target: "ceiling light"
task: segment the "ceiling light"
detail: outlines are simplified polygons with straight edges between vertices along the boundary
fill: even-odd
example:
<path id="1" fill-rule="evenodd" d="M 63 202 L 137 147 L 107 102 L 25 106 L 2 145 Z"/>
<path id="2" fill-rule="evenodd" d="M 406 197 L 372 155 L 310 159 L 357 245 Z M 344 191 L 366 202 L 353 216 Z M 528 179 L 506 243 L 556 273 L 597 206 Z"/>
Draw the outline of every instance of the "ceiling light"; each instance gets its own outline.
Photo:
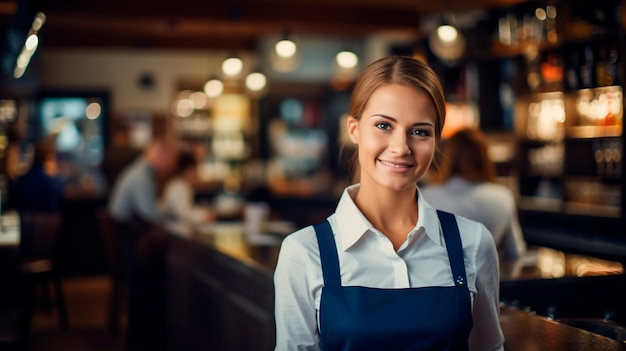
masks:
<path id="1" fill-rule="evenodd" d="M 223 62 L 222 66 L 222 70 L 225 75 L 230 76 L 235 76 L 241 73 L 241 72 L 243 68 L 243 62 L 240 58 L 236 57 L 229 57 Z"/>
<path id="2" fill-rule="evenodd" d="M 247 88 L 252 91 L 260 91 L 265 88 L 265 87 L 267 83 L 267 79 L 265 75 L 259 72 L 254 72 L 252 73 L 251 73 L 246 77 L 245 82 Z"/>
<path id="3" fill-rule="evenodd" d="M 456 40 L 457 40 L 459 34 L 457 29 L 454 27 L 450 25 L 445 24 L 440 26 L 437 29 L 437 34 L 439 38 L 442 42 L 448 43 L 452 43 Z"/>
<path id="4" fill-rule="evenodd" d="M 431 33 L 428 40 L 431 51 L 439 58 L 444 61 L 452 62 L 457 60 L 464 54 L 466 45 L 464 37 L 458 29 L 451 25 L 446 23 L 444 23 Z"/>
<path id="5" fill-rule="evenodd" d="M 38 12 L 35 17 L 32 24 L 31 28 L 35 31 L 39 31 L 42 27 L 45 22 L 46 18 L 45 14 L 42 12 Z"/>
<path id="6" fill-rule="evenodd" d="M 283 58 L 289 58 L 293 57 L 296 53 L 297 51 L 297 47 L 294 41 L 286 38 L 279 41 L 275 44 L 275 50 L 277 55 Z"/>
<path id="7" fill-rule="evenodd" d="M 349 51 L 340 51 L 336 56 L 336 60 L 340 67 L 348 69 L 355 68 L 358 64 L 358 59 L 357 55 L 353 52 Z"/>
<path id="8" fill-rule="evenodd" d="M 25 49 L 29 51 L 34 51 L 38 46 L 39 37 L 35 34 L 31 34 L 27 39 L 25 43 Z"/>
<path id="9" fill-rule="evenodd" d="M 223 82 L 217 79 L 212 79 L 208 81 L 207 81 L 204 86 L 204 91 L 206 95 L 210 98 L 214 98 L 222 94 L 224 87 L 224 86 Z"/>

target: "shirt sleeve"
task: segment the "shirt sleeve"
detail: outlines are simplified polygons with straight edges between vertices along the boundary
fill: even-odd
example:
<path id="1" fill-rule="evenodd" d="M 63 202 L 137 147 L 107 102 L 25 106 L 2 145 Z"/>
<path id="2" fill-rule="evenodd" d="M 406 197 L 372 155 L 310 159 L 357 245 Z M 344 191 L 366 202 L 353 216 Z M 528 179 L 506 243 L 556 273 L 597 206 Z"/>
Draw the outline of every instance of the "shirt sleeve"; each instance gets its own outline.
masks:
<path id="1" fill-rule="evenodd" d="M 156 185 L 151 177 L 146 177 L 146 179 L 140 179 L 138 178 L 134 179 L 133 186 L 131 190 L 136 192 L 134 197 L 135 201 L 137 214 L 144 219 L 156 223 L 160 221 L 160 213 L 158 207 L 158 200 L 156 194 Z"/>
<path id="2" fill-rule="evenodd" d="M 307 261 L 307 256 L 302 245 L 291 237 L 287 237 L 282 243 L 274 276 L 275 292 L 276 351 L 309 350 L 320 350 L 317 326 L 317 315 L 314 298 L 310 284 L 309 273 L 310 265 Z"/>
<path id="3" fill-rule="evenodd" d="M 183 182 L 179 180 L 174 181 L 170 182 L 165 192 L 166 207 L 176 219 L 186 222 L 191 222 L 195 221 L 193 198 L 193 190 Z"/>
<path id="4" fill-rule="evenodd" d="M 482 231 L 477 253 L 476 264 L 477 273 L 476 282 L 476 288 L 477 292 L 475 297 L 473 309 L 473 326 L 469 340 L 470 350 L 475 351 L 490 351 L 503 350 L 504 337 L 501 328 L 499 320 L 499 295 L 500 279 L 498 255 L 493 238 L 486 228 L 481 225 Z"/>

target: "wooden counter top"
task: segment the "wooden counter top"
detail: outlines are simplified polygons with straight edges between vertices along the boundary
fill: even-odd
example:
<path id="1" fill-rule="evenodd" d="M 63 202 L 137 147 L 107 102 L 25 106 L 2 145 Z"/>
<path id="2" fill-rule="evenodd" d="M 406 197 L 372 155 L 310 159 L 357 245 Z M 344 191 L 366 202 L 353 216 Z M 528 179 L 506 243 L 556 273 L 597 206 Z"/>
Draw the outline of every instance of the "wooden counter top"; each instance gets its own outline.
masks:
<path id="1" fill-rule="evenodd" d="M 567 351 L 580 350 L 609 351 L 626 350 L 626 344 L 594 333 L 589 332 L 519 310 L 503 305 L 500 310 L 500 321 L 505 338 L 505 351 Z"/>

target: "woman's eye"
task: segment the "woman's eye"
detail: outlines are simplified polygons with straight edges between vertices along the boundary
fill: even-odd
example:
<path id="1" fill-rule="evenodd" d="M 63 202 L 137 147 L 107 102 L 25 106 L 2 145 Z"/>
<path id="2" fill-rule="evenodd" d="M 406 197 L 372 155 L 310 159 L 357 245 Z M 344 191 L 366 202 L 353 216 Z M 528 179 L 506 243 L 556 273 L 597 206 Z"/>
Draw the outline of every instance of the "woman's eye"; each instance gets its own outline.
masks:
<path id="1" fill-rule="evenodd" d="M 389 130 L 391 127 L 389 123 L 379 122 L 378 124 L 377 122 L 375 126 L 380 129 L 387 130 Z"/>
<path id="2" fill-rule="evenodd" d="M 411 132 L 412 135 L 421 136 L 429 136 L 430 134 L 429 132 L 425 130 L 418 129 Z"/>

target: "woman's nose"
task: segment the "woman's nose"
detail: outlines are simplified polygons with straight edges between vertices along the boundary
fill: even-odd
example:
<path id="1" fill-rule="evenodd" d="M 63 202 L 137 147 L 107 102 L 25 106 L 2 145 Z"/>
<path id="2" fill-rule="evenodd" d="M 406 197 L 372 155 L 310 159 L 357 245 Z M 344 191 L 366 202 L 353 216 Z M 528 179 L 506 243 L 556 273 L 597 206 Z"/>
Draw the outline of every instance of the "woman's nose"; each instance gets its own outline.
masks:
<path id="1" fill-rule="evenodd" d="M 408 139 L 406 133 L 395 133 L 392 137 L 390 141 L 389 149 L 394 153 L 402 155 L 411 153 L 408 143 Z"/>

